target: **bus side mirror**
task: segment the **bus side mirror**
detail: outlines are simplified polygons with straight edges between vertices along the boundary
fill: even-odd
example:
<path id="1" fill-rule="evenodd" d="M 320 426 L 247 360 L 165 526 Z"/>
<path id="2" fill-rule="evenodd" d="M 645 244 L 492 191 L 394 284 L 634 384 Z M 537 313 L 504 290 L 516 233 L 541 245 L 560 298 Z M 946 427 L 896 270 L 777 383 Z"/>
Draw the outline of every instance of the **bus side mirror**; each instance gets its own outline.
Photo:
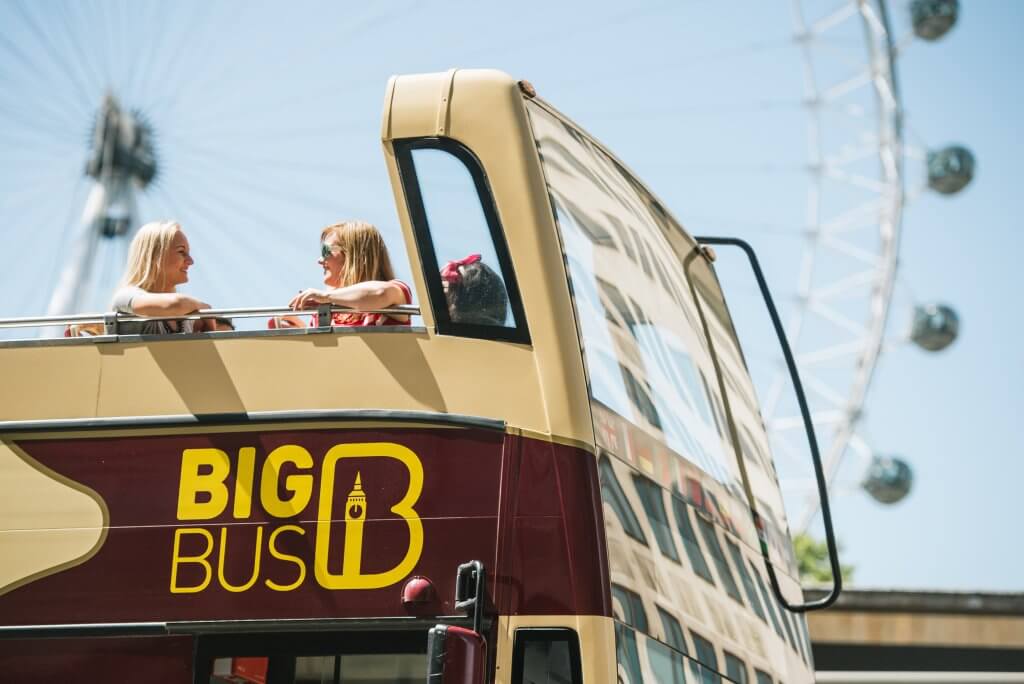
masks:
<path id="1" fill-rule="evenodd" d="M 770 559 L 763 524 L 751 501 L 752 510 L 771 586 L 780 604 L 792 612 L 804 612 L 828 607 L 837 600 L 842 588 L 842 580 L 827 491 L 827 485 L 813 424 L 798 370 L 782 324 L 754 250 L 748 243 L 737 238 L 707 237 L 694 237 L 703 250 L 705 245 L 735 246 L 741 249 L 747 256 L 777 336 L 793 385 L 804 425 L 815 473 L 815 477 L 828 550 L 833 582 L 832 590 L 821 599 L 804 603 L 792 604 L 786 600 L 779 585 L 778 579 Z"/>
<path id="2" fill-rule="evenodd" d="M 438 624 L 428 632 L 428 684 L 483 684 L 485 680 L 486 648 L 485 640 L 478 632 L 462 627 Z"/>

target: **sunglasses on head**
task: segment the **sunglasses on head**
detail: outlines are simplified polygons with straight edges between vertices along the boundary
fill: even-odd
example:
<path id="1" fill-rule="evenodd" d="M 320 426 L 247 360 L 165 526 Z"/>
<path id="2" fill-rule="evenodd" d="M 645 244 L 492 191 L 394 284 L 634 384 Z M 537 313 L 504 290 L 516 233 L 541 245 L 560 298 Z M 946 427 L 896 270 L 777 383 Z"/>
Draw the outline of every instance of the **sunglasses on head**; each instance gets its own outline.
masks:
<path id="1" fill-rule="evenodd" d="M 342 251 L 341 247 L 337 245 L 331 245 L 325 242 L 321 244 L 321 258 L 326 259 L 332 256 L 336 253 Z"/>

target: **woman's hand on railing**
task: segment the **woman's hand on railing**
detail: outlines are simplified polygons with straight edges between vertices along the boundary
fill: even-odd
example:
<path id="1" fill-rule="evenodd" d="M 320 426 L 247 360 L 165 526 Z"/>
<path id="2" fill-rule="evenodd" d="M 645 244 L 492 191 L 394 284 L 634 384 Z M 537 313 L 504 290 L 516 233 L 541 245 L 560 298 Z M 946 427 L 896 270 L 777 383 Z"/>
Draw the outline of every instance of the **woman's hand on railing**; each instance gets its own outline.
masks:
<path id="1" fill-rule="evenodd" d="M 268 328 L 273 329 L 304 328 L 308 326 L 298 317 L 287 315 L 285 316 L 276 316 L 268 320 Z"/>
<path id="2" fill-rule="evenodd" d="M 329 294 L 325 291 L 314 288 L 309 288 L 299 292 L 296 296 L 291 299 L 288 306 L 294 310 L 298 310 L 314 308 L 319 304 L 331 302 Z"/>

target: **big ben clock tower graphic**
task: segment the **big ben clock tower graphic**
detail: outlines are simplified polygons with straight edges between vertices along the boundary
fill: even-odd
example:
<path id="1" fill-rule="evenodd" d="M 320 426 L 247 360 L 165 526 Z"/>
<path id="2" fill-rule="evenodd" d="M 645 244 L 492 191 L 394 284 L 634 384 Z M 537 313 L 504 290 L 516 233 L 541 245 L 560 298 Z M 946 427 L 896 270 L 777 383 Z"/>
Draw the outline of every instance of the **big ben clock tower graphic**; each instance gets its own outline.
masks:
<path id="1" fill-rule="evenodd" d="M 346 500 L 345 509 L 345 536 L 342 575 L 351 577 L 359 576 L 361 567 L 361 555 L 363 535 L 363 527 L 366 516 L 366 497 L 361 485 L 361 474 L 357 472 L 354 485 Z"/>

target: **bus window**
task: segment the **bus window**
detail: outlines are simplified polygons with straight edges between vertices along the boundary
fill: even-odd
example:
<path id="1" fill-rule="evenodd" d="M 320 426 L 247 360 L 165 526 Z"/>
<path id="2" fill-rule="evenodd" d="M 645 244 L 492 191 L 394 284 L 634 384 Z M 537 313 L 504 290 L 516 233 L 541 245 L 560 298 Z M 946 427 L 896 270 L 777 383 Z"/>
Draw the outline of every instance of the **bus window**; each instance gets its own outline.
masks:
<path id="1" fill-rule="evenodd" d="M 423 681 L 426 674 L 426 640 L 423 632 L 356 632 L 342 634 L 317 631 L 304 633 L 207 635 L 200 638 L 195 657 L 196 673 L 209 672 L 210 684 L 234 684 L 240 682 L 265 682 L 269 684 L 345 684 L 374 681 L 410 684 Z"/>
<path id="2" fill-rule="evenodd" d="M 616 621 L 614 629 L 615 633 L 617 667 L 625 672 L 628 684 L 642 684 L 643 680 L 637 644 L 637 639 L 634 630 L 622 623 Z"/>
<path id="3" fill-rule="evenodd" d="M 725 666 L 725 674 L 728 679 L 739 684 L 747 684 L 748 679 L 746 665 L 738 657 L 727 651 L 724 652 Z"/>
<path id="4" fill-rule="evenodd" d="M 655 681 L 667 684 L 685 684 L 684 658 L 681 654 L 655 639 L 647 639 L 647 651 L 650 668 L 655 676 Z"/>
<path id="5" fill-rule="evenodd" d="M 691 671 L 701 684 L 721 684 L 721 678 L 718 672 L 718 659 L 713 645 L 710 641 L 691 631 L 691 636 L 693 640 L 696 652 L 696 659 L 691 661 Z"/>
<path id="6" fill-rule="evenodd" d="M 680 559 L 672 537 L 661 489 L 656 483 L 645 477 L 634 474 L 633 481 L 652 528 L 659 547 L 663 555 L 678 563 Z"/>
<path id="7" fill-rule="evenodd" d="M 773 597 L 769 592 L 761 576 L 755 567 L 751 563 L 750 567 L 752 576 L 758 589 L 764 604 L 765 609 L 769 616 L 774 630 L 780 639 L 785 639 L 784 635 L 776 609 L 776 605 L 773 601 Z"/>
<path id="8" fill-rule="evenodd" d="M 792 640 L 796 651 L 801 657 L 805 663 L 809 663 L 809 658 L 803 642 L 802 635 L 798 627 L 799 623 L 803 620 L 803 616 L 799 614 L 795 614 L 787 610 L 780 606 L 780 611 L 783 615 L 785 620 L 792 626 L 791 629 L 793 636 Z"/>
<path id="9" fill-rule="evenodd" d="M 671 615 L 659 607 L 657 609 L 664 629 L 666 642 L 674 649 L 685 655 L 690 655 L 684 639 L 682 628 L 678 621 Z"/>
<path id="10" fill-rule="evenodd" d="M 715 564 L 727 594 L 738 602 L 743 603 L 738 587 L 730 569 L 726 558 L 717 537 L 714 525 L 698 515 L 696 519 L 710 553 Z"/>
<path id="11" fill-rule="evenodd" d="M 813 656 L 812 645 L 810 641 L 806 618 L 802 614 L 794 616 L 801 638 L 801 642 L 804 646 L 807 657 L 804 661 L 811 665 L 810 661 Z"/>
<path id="12" fill-rule="evenodd" d="M 398 141 L 395 148 L 429 294 L 439 334 L 445 334 L 530 343 L 525 318 L 504 235 L 482 167 L 469 150 L 448 138 Z"/>
<path id="13" fill-rule="evenodd" d="M 641 598 L 638 594 L 613 583 L 611 586 L 612 597 L 620 602 L 623 613 L 623 622 L 645 633 L 649 631 L 649 626 L 645 609 Z"/>
<path id="14" fill-rule="evenodd" d="M 767 619 L 762 605 L 752 580 L 747 571 L 741 551 L 737 545 L 726 537 L 725 542 L 732 558 L 735 567 L 746 592 L 748 600 L 754 611 L 761 620 L 767 623 Z"/>
<path id="15" fill-rule="evenodd" d="M 582 684 L 581 664 L 578 635 L 572 629 L 531 628 L 516 630 L 513 651 L 513 664 L 512 683 L 517 684 Z"/>
<path id="16" fill-rule="evenodd" d="M 646 546 L 647 542 L 636 515 L 628 501 L 616 476 L 611 461 L 607 455 L 602 454 L 599 461 L 600 482 L 603 501 L 611 507 L 627 535 Z"/>
<path id="17" fill-rule="evenodd" d="M 765 672 L 755 669 L 755 684 L 773 684 L 771 676 Z"/>
<path id="18" fill-rule="evenodd" d="M 622 620 L 615 620 L 616 659 L 620 667 L 625 670 L 629 682 L 643 683 L 636 634 L 633 627 L 642 632 L 648 632 L 648 623 L 645 609 L 639 595 L 613 583 L 611 587 L 612 599 L 620 604 Z"/>
<path id="19" fill-rule="evenodd" d="M 346 654 L 330 656 L 300 656 L 295 659 L 295 684 L 346 684 L 350 682 L 385 681 L 397 684 L 419 684 L 424 678 L 423 655 L 401 654 Z"/>
<path id="20" fill-rule="evenodd" d="M 716 414 L 717 391 L 697 378 L 716 377 L 683 260 L 695 247 L 652 197 L 613 157 L 567 122 L 536 101 L 528 101 L 527 107 L 568 269 L 592 400 L 663 442 L 679 456 L 695 464 L 728 489 L 739 492 L 739 472 L 734 453 Z M 618 371 L 606 360 L 609 356 L 618 362 Z"/>
<path id="21" fill-rule="evenodd" d="M 699 543 L 690 518 L 689 507 L 678 493 L 674 492 L 671 497 L 673 509 L 679 532 L 682 539 L 684 548 L 696 574 L 714 585 L 714 580 Z"/>

